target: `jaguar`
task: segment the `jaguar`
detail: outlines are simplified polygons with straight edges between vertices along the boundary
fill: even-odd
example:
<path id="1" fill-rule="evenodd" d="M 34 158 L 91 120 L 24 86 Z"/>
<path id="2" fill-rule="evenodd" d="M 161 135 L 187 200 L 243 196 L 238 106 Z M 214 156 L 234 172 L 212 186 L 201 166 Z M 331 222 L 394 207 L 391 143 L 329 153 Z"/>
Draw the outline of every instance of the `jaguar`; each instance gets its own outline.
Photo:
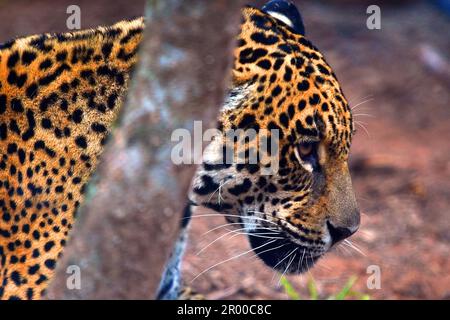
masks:
<path id="1" fill-rule="evenodd" d="M 348 157 L 354 129 L 351 110 L 334 73 L 319 50 L 305 37 L 305 30 L 299 10 L 288 0 L 272 0 L 260 9 L 248 6 L 242 9 L 242 21 L 235 50 L 230 87 L 218 118 L 218 129 L 222 134 L 215 137 L 205 150 L 203 161 L 195 173 L 183 217 L 180 235 L 163 274 L 158 295 L 159 299 L 175 299 L 182 293 L 180 270 L 191 215 L 196 207 L 203 206 L 223 214 L 228 222 L 246 231 L 252 249 L 266 265 L 281 272 L 300 273 L 307 270 L 334 245 L 356 232 L 360 219 L 348 167 Z M 86 189 L 120 109 L 136 62 L 145 24 L 144 18 L 120 21 L 113 26 L 59 34 L 42 34 L 19 38 L 0 44 L 0 299 L 38 299 L 43 296 L 68 239 Z M 230 130 L 252 130 L 275 144 L 256 163 L 223 161 L 229 141 L 225 137 Z M 232 149 L 247 158 L 259 147 L 256 139 L 248 139 L 242 144 L 235 144 Z M 267 174 L 267 160 L 277 154 L 277 169 Z"/>

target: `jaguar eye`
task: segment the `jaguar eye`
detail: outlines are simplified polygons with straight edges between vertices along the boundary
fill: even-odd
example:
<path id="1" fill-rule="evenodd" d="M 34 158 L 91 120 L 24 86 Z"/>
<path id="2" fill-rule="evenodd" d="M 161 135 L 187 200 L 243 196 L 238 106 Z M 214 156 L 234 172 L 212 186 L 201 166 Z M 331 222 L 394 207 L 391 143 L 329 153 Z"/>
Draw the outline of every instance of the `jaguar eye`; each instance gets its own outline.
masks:
<path id="1" fill-rule="evenodd" d="M 309 142 L 305 142 L 307 143 L 301 143 L 298 148 L 299 154 L 301 158 L 309 156 L 313 151 L 313 144 Z"/>
<path id="2" fill-rule="evenodd" d="M 297 158 L 300 163 L 307 171 L 311 172 L 316 168 L 318 164 L 317 157 L 317 149 L 318 143 L 316 142 L 301 142 L 295 149 L 295 154 Z"/>

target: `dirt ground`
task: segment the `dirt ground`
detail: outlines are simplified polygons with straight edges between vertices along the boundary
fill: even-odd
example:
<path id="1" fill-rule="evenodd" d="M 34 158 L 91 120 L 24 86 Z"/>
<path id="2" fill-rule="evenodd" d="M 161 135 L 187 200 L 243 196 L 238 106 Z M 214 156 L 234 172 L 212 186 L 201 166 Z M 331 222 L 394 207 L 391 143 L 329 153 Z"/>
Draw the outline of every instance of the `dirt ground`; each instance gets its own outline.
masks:
<path id="1" fill-rule="evenodd" d="M 362 253 L 342 245 L 322 259 L 310 274 L 288 277 L 302 297 L 307 296 L 306 283 L 311 275 L 315 279 L 321 298 L 334 293 L 353 275 L 359 277 L 354 287 L 357 291 L 369 294 L 374 299 L 450 299 L 449 223 L 450 197 L 450 92 L 450 39 L 448 35 L 450 19 L 424 0 L 398 6 L 381 5 L 382 29 L 371 31 L 366 28 L 366 7 L 353 5 L 337 6 L 325 1 L 298 1 L 304 17 L 308 37 L 324 54 L 336 73 L 359 123 L 352 149 L 350 164 L 354 185 L 362 214 L 361 230 L 351 239 Z M 194 217 L 191 229 L 191 238 L 183 268 L 186 282 L 210 299 L 287 299 L 286 295 L 278 284 L 279 276 L 266 267 L 250 253 L 216 267 L 192 281 L 198 274 L 209 267 L 249 250 L 247 240 L 242 236 L 223 236 L 198 255 L 200 249 L 226 232 L 223 228 L 204 234 L 225 223 L 222 217 Z M 43 32 L 65 30 L 65 10 L 68 4 L 77 3 L 82 9 L 83 28 L 107 23 L 143 14 L 143 1 L 103 1 L 0 0 L 0 43 L 14 36 Z M 379 266 L 381 271 L 381 289 L 367 289 L 367 268 L 372 265 Z"/>

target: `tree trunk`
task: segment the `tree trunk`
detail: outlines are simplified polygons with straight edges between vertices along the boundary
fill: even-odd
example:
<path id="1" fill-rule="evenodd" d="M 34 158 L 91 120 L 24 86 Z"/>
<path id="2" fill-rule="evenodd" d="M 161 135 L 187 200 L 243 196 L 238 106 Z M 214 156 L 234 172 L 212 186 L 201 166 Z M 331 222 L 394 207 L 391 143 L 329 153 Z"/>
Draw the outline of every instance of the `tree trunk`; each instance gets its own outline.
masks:
<path id="1" fill-rule="evenodd" d="M 160 0 L 148 0 L 146 7 L 146 29 L 140 49 L 139 59 L 118 124 L 104 153 L 95 178 L 89 185 L 85 203 L 79 210 L 78 220 L 63 256 L 58 264 L 56 275 L 47 291 L 47 297 L 51 299 L 147 299 L 154 298 L 164 266 L 173 247 L 179 228 L 182 211 L 187 199 L 187 191 L 194 167 L 189 165 L 175 166 L 170 157 L 172 144 L 170 138 L 174 129 L 181 128 L 193 129 L 193 119 L 202 120 L 204 129 L 211 126 L 222 100 L 230 66 L 232 50 L 239 25 L 239 11 L 242 1 Z M 80 270 L 81 287 L 70 285 Z"/>

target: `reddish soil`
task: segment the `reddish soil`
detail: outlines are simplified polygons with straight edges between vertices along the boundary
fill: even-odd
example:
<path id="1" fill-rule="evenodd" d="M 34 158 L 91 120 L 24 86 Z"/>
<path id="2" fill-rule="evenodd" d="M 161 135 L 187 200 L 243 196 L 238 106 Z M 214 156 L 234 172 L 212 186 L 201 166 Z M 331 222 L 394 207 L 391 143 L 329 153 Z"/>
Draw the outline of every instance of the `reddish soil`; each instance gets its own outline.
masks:
<path id="1" fill-rule="evenodd" d="M 447 31 L 450 27 L 449 18 L 438 12 L 434 6 L 419 1 L 395 7 L 382 5 L 382 30 L 370 31 L 365 26 L 365 6 L 335 6 L 316 1 L 300 1 L 308 37 L 321 49 L 334 69 L 355 113 L 368 114 L 355 117 L 362 122 L 369 134 L 359 127 L 353 144 L 350 165 L 356 192 L 363 215 L 361 229 L 352 239 L 364 255 L 342 245 L 322 259 L 310 273 L 315 278 L 321 298 L 336 293 L 353 274 L 358 277 L 355 290 L 369 294 L 373 299 L 450 299 L 449 221 L 448 216 L 450 208 L 450 124 L 450 93 L 450 43 Z M 217 241 L 200 255 L 195 255 L 198 251 L 223 233 L 221 229 L 202 235 L 213 228 L 225 223 L 222 217 L 193 218 L 190 241 L 184 266 L 186 282 L 210 299 L 286 299 L 286 295 L 278 284 L 279 275 L 271 271 L 250 253 L 239 258 L 222 264 L 192 281 L 195 276 L 210 266 L 249 250 L 249 246 L 244 236 L 225 237 Z M 107 23 L 142 14 L 143 1 L 64 1 L 0 0 L 0 42 L 15 36 L 41 32 L 65 30 L 65 10 L 68 4 L 77 3 L 82 9 L 83 28 Z M 378 265 L 381 270 L 381 290 L 369 290 L 366 285 L 367 275 L 366 270 L 369 265 Z M 306 283 L 310 275 L 288 277 L 303 297 L 307 296 Z"/>

